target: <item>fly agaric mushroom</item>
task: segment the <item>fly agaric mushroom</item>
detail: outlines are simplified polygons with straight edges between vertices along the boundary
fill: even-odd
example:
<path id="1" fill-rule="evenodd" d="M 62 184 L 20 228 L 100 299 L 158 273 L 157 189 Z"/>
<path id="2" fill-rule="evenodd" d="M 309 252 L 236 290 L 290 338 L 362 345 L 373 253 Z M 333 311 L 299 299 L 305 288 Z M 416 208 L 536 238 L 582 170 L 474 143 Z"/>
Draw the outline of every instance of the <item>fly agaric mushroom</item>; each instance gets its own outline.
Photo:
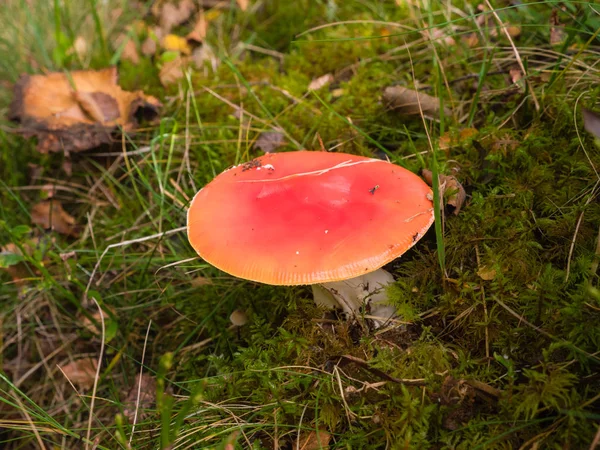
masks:
<path id="1" fill-rule="evenodd" d="M 393 281 L 393 276 L 380 268 L 403 254 L 423 236 L 435 219 L 430 187 L 414 173 L 385 161 L 340 153 L 298 151 L 269 154 L 226 170 L 196 194 L 188 211 L 187 233 L 191 245 L 202 258 L 214 266 L 236 277 L 272 285 L 312 285 L 316 303 L 331 307 L 340 306 L 346 314 L 357 314 L 367 300 L 370 304 L 370 315 L 378 317 L 376 327 L 393 316 L 396 311 L 387 304 L 383 288 Z"/>

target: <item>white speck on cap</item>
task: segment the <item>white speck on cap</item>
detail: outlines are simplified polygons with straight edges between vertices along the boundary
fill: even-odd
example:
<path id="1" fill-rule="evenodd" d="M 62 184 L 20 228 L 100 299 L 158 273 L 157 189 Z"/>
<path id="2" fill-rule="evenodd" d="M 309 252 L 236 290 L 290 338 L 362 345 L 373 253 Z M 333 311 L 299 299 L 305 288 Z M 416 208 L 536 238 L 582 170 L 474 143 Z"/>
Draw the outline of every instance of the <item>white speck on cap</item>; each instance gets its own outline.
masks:
<path id="1" fill-rule="evenodd" d="M 327 234 L 329 230 L 325 230 L 325 234 Z"/>
<path id="2" fill-rule="evenodd" d="M 296 251 L 296 253 L 298 256 L 300 252 L 298 251 Z"/>

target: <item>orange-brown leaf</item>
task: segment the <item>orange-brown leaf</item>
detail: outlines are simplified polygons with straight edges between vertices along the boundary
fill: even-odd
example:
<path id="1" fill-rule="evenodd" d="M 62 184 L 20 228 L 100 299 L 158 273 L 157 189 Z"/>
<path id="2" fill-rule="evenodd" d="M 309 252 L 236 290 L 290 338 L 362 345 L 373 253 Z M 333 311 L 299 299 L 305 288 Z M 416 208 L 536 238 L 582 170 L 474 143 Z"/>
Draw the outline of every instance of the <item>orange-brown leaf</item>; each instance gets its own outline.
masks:
<path id="1" fill-rule="evenodd" d="M 77 236 L 79 233 L 74 217 L 65 211 L 61 203 L 57 200 L 52 199 L 52 200 L 40 202 L 34 205 L 31 210 L 31 219 L 33 223 L 42 227 L 42 228 L 55 230 L 59 233 L 70 236 Z"/>
<path id="2" fill-rule="evenodd" d="M 432 118 L 438 118 L 440 114 L 440 100 L 436 97 L 401 86 L 390 86 L 385 89 L 383 95 L 383 99 L 387 107 L 401 114 L 408 115 L 418 115 L 422 112 L 424 116 Z M 444 108 L 444 114 L 447 116 L 451 115 L 450 109 Z"/>
<path id="3" fill-rule="evenodd" d="M 38 140 L 38 150 L 45 153 L 62 151 L 75 152 L 93 148 L 112 141 L 112 134 L 122 129 L 126 131 L 133 131 L 137 126 L 137 116 L 141 113 L 150 118 L 157 116 L 160 104 L 154 97 L 147 96 L 141 91 L 131 92 L 122 90 L 117 83 L 117 72 L 115 67 L 97 71 L 91 70 L 70 72 L 68 76 L 63 73 L 50 73 L 46 75 L 23 75 L 15 87 L 15 95 L 9 111 L 9 118 L 20 123 L 19 132 L 27 137 L 36 136 Z"/>
<path id="4" fill-rule="evenodd" d="M 93 385 L 96 374 L 97 366 L 97 361 L 90 359 L 79 359 L 60 367 L 67 379 L 76 386 L 86 390 L 90 389 Z"/>

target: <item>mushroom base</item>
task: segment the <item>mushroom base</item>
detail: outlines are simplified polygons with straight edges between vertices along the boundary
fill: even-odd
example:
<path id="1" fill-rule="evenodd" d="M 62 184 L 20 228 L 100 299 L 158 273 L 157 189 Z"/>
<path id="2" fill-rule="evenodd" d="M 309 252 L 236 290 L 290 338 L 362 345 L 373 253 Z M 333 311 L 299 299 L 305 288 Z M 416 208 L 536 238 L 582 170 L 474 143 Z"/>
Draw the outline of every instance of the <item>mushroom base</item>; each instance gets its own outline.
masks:
<path id="1" fill-rule="evenodd" d="M 390 320 L 396 317 L 396 311 L 394 307 L 388 304 L 388 300 L 386 292 L 386 287 L 394 282 L 393 276 L 388 272 L 382 269 L 377 270 L 348 280 L 312 285 L 313 296 L 316 304 L 332 309 L 341 308 L 348 317 L 361 316 L 371 320 L 375 328 L 379 328 Z"/>

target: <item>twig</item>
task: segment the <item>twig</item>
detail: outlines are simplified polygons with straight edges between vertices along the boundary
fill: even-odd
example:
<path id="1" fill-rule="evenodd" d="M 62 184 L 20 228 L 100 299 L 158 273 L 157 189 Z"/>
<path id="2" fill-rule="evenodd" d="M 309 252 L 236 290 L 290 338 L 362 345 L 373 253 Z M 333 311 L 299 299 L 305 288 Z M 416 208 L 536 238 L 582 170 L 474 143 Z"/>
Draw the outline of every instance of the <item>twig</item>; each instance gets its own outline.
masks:
<path id="1" fill-rule="evenodd" d="M 400 384 L 403 384 L 409 386 L 425 386 L 426 384 L 424 378 L 418 379 L 403 379 L 397 378 L 386 373 L 378 369 L 371 367 L 368 362 L 360 358 L 350 355 L 341 355 L 341 359 L 342 358 L 359 365 L 375 375 L 385 380 Z"/>

